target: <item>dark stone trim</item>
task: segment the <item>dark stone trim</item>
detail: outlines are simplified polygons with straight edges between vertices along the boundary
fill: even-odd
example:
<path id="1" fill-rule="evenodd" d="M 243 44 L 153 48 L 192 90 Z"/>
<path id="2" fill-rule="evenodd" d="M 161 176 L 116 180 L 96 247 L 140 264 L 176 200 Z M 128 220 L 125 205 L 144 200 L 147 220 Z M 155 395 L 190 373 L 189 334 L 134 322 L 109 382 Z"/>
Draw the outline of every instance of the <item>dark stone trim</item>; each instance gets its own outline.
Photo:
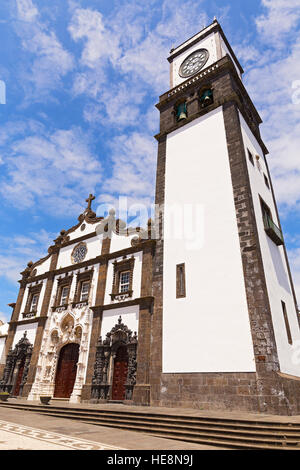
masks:
<path id="1" fill-rule="evenodd" d="M 38 316 L 31 319 L 16 321 L 10 321 L 9 324 L 12 325 L 19 325 L 30 324 L 38 322 L 42 319 L 41 318 L 46 322 L 47 318 L 46 317 L 42 317 Z"/>
<path id="2" fill-rule="evenodd" d="M 237 106 L 233 103 L 229 103 L 223 107 L 225 129 L 226 135 L 231 173 L 240 243 L 245 285 L 247 297 L 249 316 L 252 334 L 255 356 L 264 355 L 268 349 L 268 357 L 267 362 L 273 371 L 279 370 L 279 363 L 268 294 L 256 220 L 255 216 L 252 193 L 247 163 L 247 157 L 242 136 L 241 125 Z M 245 229 L 245 224 L 247 224 L 247 230 L 250 234 L 247 238 L 240 235 Z M 245 206 L 241 211 L 238 205 L 243 202 Z M 268 324 L 268 332 L 265 331 L 265 324 Z M 240 213 L 244 214 L 243 222 Z"/>
<path id="3" fill-rule="evenodd" d="M 149 246 L 155 246 L 156 240 L 146 240 L 139 243 L 140 244 L 112 253 L 105 253 L 98 256 L 92 259 L 73 265 L 58 269 L 50 270 L 39 276 L 34 280 L 28 280 L 24 285 L 45 279 L 54 279 L 55 276 L 66 273 L 79 270 L 83 268 L 89 267 L 96 264 L 102 264 L 107 262 L 108 260 L 117 258 L 125 255 L 129 255 L 135 253 L 142 252 Z"/>
<path id="4" fill-rule="evenodd" d="M 131 300 L 117 303 L 113 304 L 99 305 L 89 307 L 94 311 L 94 312 L 99 311 L 123 308 L 130 306 L 136 305 L 140 305 L 144 307 L 150 306 L 152 305 L 154 301 L 154 297 L 150 296 L 144 296 L 146 297 L 141 297 Z"/>

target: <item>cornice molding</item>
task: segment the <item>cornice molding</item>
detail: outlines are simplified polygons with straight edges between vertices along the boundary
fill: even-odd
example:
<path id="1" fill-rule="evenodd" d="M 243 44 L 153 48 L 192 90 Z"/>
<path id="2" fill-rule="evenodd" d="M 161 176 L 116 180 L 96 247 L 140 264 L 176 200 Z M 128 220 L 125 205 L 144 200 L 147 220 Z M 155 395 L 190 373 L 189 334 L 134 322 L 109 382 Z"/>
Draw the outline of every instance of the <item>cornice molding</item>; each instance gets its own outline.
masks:
<path id="1" fill-rule="evenodd" d="M 152 296 L 144 296 L 146 297 L 141 297 L 127 301 L 120 302 L 112 304 L 100 305 L 88 307 L 94 312 L 98 312 L 105 310 L 109 310 L 122 308 L 135 305 L 141 305 L 145 307 L 146 306 L 150 307 L 153 303 L 154 301 L 154 297 Z"/>
<path id="2" fill-rule="evenodd" d="M 73 271 L 76 275 L 76 271 L 93 265 L 100 264 L 106 264 L 109 260 L 136 253 L 143 251 L 150 246 L 154 247 L 157 241 L 152 239 L 150 240 L 141 240 L 138 244 L 113 253 L 103 254 L 89 260 L 84 261 L 75 265 L 71 265 L 61 268 L 50 271 L 45 272 L 45 273 L 30 279 L 22 280 L 18 282 L 23 283 L 25 287 L 28 284 L 34 283 L 46 279 L 52 279 L 58 275 L 67 273 Z"/>

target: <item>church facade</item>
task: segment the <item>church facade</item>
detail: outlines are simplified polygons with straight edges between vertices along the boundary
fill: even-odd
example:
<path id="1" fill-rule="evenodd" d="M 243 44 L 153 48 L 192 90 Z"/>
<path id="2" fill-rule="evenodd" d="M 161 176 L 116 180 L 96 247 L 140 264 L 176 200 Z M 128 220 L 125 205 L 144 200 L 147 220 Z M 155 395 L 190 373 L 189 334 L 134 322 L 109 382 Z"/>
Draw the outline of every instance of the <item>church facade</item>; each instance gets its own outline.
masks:
<path id="1" fill-rule="evenodd" d="M 46 257 L 34 263 L 30 262 L 22 274 L 19 291 L 5 340 L 0 368 L 0 389 L 33 401 L 44 395 L 76 402 L 122 402 L 140 405 L 188 407 L 203 409 L 224 409 L 297 415 L 300 411 L 300 363 L 297 353 L 300 342 L 299 314 L 283 236 L 266 156 L 268 152 L 262 140 L 259 127 L 262 121 L 242 82 L 243 71 L 218 22 L 212 24 L 170 52 L 170 90 L 161 96 L 157 105 L 160 113 L 156 186 L 156 219 L 143 228 L 130 228 L 116 218 L 113 209 L 106 218 L 97 217 L 91 206 L 93 195 L 86 200 L 88 204 L 75 226 L 61 233 L 49 249 Z M 192 211 L 198 229 L 196 243 L 190 243 L 189 232 L 183 237 L 170 235 L 170 215 L 174 208 Z M 178 212 L 173 225 L 185 226 Z"/>

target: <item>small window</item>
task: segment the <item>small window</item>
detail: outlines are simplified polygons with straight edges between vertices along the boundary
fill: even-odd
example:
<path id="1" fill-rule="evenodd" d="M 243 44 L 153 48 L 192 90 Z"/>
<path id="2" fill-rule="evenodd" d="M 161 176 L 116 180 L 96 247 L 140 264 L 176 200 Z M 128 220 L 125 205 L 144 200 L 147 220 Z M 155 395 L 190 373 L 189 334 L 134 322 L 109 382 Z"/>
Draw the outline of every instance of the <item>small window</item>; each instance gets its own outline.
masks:
<path id="1" fill-rule="evenodd" d="M 69 287 L 68 286 L 64 286 L 63 288 L 62 286 L 61 296 L 60 305 L 64 305 L 68 303 L 69 289 Z"/>
<path id="2" fill-rule="evenodd" d="M 120 283 L 119 290 L 121 293 L 130 291 L 129 290 L 130 284 L 130 271 L 125 271 L 120 273 Z"/>
<path id="3" fill-rule="evenodd" d="M 281 301 L 285 325 L 287 334 L 288 342 L 291 346 L 293 344 L 290 327 L 287 313 L 286 306 L 285 302 Z"/>
<path id="4" fill-rule="evenodd" d="M 264 218 L 266 217 L 272 221 L 273 220 L 272 217 L 271 211 L 267 204 L 261 199 L 261 204 L 263 216 Z"/>
<path id="5" fill-rule="evenodd" d="M 84 281 L 81 286 L 81 290 L 80 301 L 83 302 L 88 300 L 89 292 L 90 282 L 88 281 Z"/>
<path id="6" fill-rule="evenodd" d="M 254 159 L 252 154 L 249 150 L 248 148 L 248 157 L 252 165 L 254 166 Z"/>
<path id="7" fill-rule="evenodd" d="M 264 201 L 260 198 L 264 227 L 265 230 L 267 234 L 277 246 L 283 245 L 284 243 L 283 235 L 281 229 L 274 223 L 271 211 L 270 209 Z"/>
<path id="8" fill-rule="evenodd" d="M 266 175 L 264 173 L 264 179 L 265 183 L 268 188 L 269 190 L 270 188 L 270 186 L 269 181 Z"/>
<path id="9" fill-rule="evenodd" d="M 39 295 L 37 294 L 33 294 L 31 301 L 31 304 L 30 311 L 33 312 L 37 311 L 37 307 Z"/>
<path id="10" fill-rule="evenodd" d="M 185 271 L 185 265 L 184 263 L 176 266 L 176 298 L 182 298 L 186 297 L 186 290 Z"/>

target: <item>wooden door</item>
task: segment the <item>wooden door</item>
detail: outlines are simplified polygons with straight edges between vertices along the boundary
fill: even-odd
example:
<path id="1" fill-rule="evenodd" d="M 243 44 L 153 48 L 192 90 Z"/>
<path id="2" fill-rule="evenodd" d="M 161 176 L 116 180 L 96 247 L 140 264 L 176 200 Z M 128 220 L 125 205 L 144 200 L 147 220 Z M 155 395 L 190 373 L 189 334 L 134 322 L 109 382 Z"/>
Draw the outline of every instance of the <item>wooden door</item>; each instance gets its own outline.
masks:
<path id="1" fill-rule="evenodd" d="M 127 377 L 128 369 L 128 358 L 127 349 L 124 345 L 118 348 L 114 363 L 114 372 L 113 376 L 112 395 L 112 400 L 125 400 L 125 385 Z"/>
<path id="2" fill-rule="evenodd" d="M 18 372 L 16 382 L 14 391 L 13 395 L 16 396 L 18 396 L 20 392 L 20 388 L 23 376 L 24 369 L 25 363 L 25 356 L 21 361 Z"/>
<path id="3" fill-rule="evenodd" d="M 55 384 L 54 397 L 61 398 L 69 398 L 72 393 L 76 377 L 78 357 L 79 357 L 79 345 L 74 343 L 70 343 L 63 347 L 60 352 L 57 368 Z"/>

